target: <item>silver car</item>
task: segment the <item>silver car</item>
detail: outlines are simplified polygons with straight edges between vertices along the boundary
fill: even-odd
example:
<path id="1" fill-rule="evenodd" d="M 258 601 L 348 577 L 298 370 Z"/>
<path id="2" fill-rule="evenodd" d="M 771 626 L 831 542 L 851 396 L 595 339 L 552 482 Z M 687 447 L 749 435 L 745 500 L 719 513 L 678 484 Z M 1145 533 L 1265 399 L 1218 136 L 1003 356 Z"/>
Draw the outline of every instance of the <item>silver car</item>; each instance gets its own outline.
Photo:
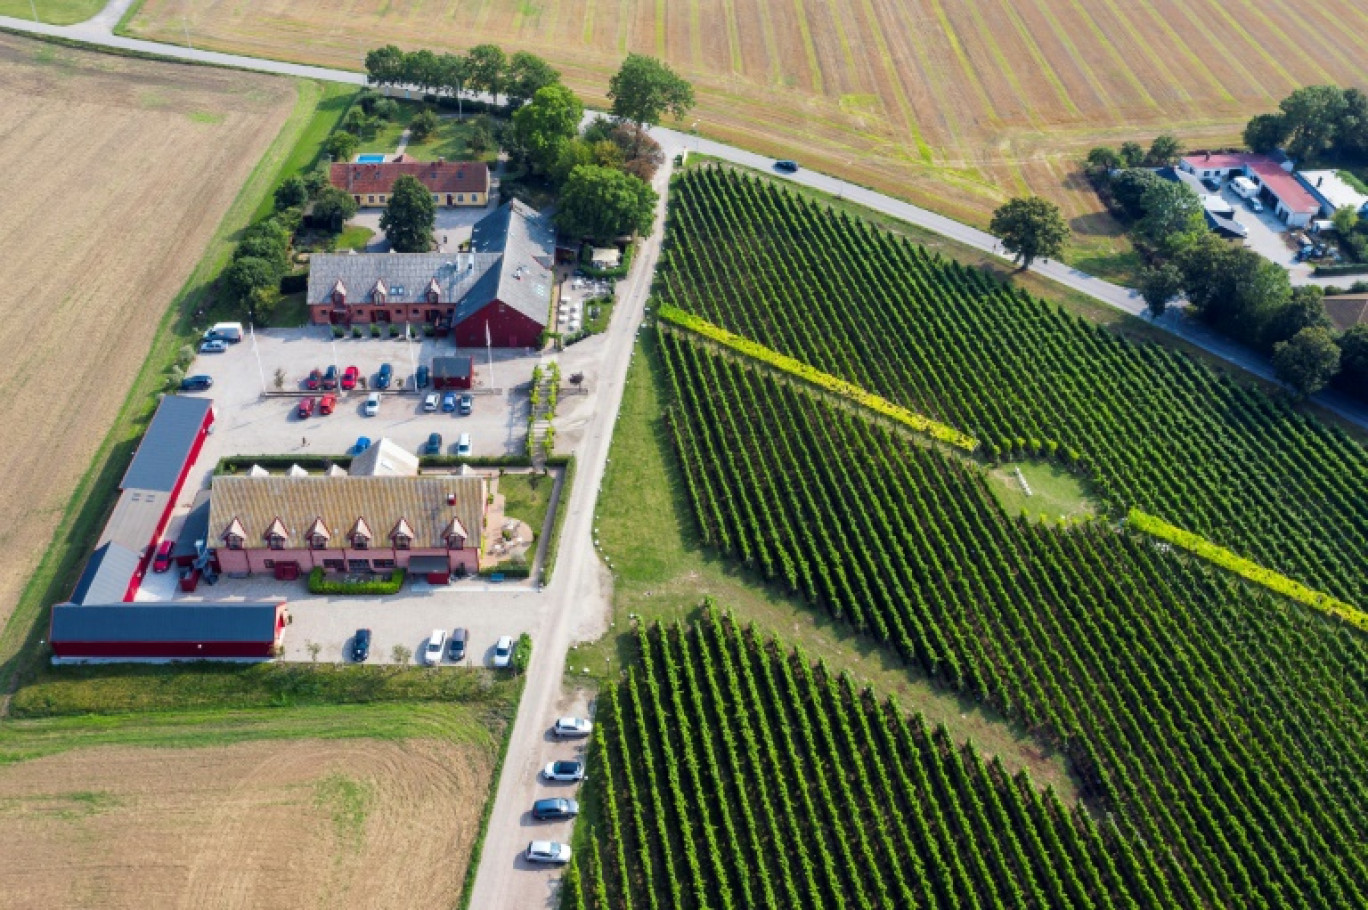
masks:
<path id="1" fill-rule="evenodd" d="M 545 780 L 560 782 L 578 782 L 584 779 L 585 768 L 583 762 L 572 760 L 564 760 L 547 764 L 541 773 Z"/>
<path id="2" fill-rule="evenodd" d="M 555 722 L 552 732 L 556 737 L 565 739 L 576 738 L 585 738 L 591 735 L 593 730 L 593 723 L 587 719 L 571 717 L 561 717 Z"/>
<path id="3" fill-rule="evenodd" d="M 535 863 L 552 864 L 564 864 L 570 861 L 573 852 L 569 845 L 550 841 L 534 841 L 529 844 L 525 854 L 527 861 Z"/>

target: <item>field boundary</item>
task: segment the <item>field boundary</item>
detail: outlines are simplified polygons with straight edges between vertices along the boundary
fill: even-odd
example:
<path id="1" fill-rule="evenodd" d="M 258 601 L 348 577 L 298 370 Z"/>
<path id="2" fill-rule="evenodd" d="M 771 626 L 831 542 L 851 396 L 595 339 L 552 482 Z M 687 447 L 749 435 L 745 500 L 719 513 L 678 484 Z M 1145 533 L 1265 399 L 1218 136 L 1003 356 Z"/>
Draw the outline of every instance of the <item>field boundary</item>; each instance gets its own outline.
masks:
<path id="1" fill-rule="evenodd" d="M 1126 518 L 1129 527 L 1178 547 L 1200 558 L 1278 594 L 1344 621 L 1363 631 L 1368 632 L 1368 614 L 1350 604 L 1323 593 L 1256 563 L 1191 532 L 1185 531 L 1161 519 L 1132 508 Z"/>
<path id="2" fill-rule="evenodd" d="M 673 326 L 694 333 L 770 366 L 779 371 L 867 408 L 917 432 L 967 452 L 973 453 L 980 443 L 975 438 L 954 428 L 891 402 L 854 384 L 838 378 L 683 311 L 669 304 L 660 304 L 655 311 L 658 317 Z"/>

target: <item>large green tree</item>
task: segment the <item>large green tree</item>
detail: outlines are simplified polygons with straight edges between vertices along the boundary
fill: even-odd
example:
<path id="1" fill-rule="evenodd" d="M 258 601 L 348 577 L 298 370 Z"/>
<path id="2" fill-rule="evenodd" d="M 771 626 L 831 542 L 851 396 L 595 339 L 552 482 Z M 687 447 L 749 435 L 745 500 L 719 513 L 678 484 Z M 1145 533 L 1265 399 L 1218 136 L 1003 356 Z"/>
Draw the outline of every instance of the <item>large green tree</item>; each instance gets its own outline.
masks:
<path id="1" fill-rule="evenodd" d="M 1201 199 L 1186 184 L 1162 179 L 1146 188 L 1139 203 L 1144 214 L 1135 227 L 1136 234 L 1167 255 L 1171 255 L 1188 244 L 1194 234 L 1205 231 L 1205 223 Z"/>
<path id="2" fill-rule="evenodd" d="M 1314 158 L 1327 149 L 1334 140 L 1347 107 L 1343 90 L 1334 85 L 1314 85 L 1295 90 L 1279 104 L 1288 130 L 1288 152 L 1296 158 Z"/>
<path id="3" fill-rule="evenodd" d="M 1289 135 L 1289 126 L 1285 117 L 1280 113 L 1265 113 L 1254 116 L 1247 124 L 1243 133 L 1243 141 L 1254 152 L 1267 153 L 1283 145 Z"/>
<path id="4" fill-rule="evenodd" d="M 695 105 L 692 85 L 658 59 L 638 54 L 629 54 L 618 71 L 610 80 L 608 94 L 612 101 L 611 112 L 617 118 L 632 122 L 640 129 L 644 130 L 657 123 L 663 114 L 668 112 L 676 118 L 681 117 Z"/>
<path id="5" fill-rule="evenodd" d="M 1058 257 L 1070 235 L 1070 230 L 1058 206 L 1038 195 L 1010 200 L 994 212 L 989 230 L 1001 239 L 1004 248 L 1026 269 L 1038 258 Z"/>
<path id="6" fill-rule="evenodd" d="M 1183 148 L 1179 140 L 1171 134 L 1162 134 L 1154 139 L 1146 155 L 1146 162 L 1152 166 L 1168 166 L 1174 164 L 1181 155 Z"/>
<path id="7" fill-rule="evenodd" d="M 354 135 L 343 130 L 337 130 L 330 135 L 325 146 L 327 152 L 334 161 L 343 162 L 349 162 L 359 143 L 359 139 Z"/>
<path id="8" fill-rule="evenodd" d="M 1112 175 L 1108 184 L 1113 198 L 1125 218 L 1134 221 L 1144 217 L 1145 211 L 1142 200 L 1146 191 L 1153 187 L 1167 182 L 1152 171 L 1139 168 L 1126 168 Z"/>
<path id="9" fill-rule="evenodd" d="M 467 55 L 468 67 L 468 83 L 474 90 L 488 93 L 496 106 L 507 85 L 508 73 L 508 61 L 505 53 L 498 45 L 488 44 L 481 44 L 470 49 Z"/>
<path id="10" fill-rule="evenodd" d="M 437 79 L 441 88 L 452 95 L 457 100 L 458 110 L 458 119 L 463 119 L 463 99 L 470 76 L 470 63 L 467 56 L 445 53 L 438 58 L 437 67 Z"/>
<path id="11" fill-rule="evenodd" d="M 1291 299 L 1291 287 L 1286 270 L 1250 249 L 1234 246 L 1207 231 L 1195 237 L 1192 244 L 1179 253 L 1175 261 L 1184 275 L 1184 290 L 1195 311 L 1207 322 L 1248 344 L 1257 345 L 1262 342 L 1268 324 L 1273 315 Z"/>
<path id="12" fill-rule="evenodd" d="M 404 82 L 405 74 L 406 54 L 393 44 L 369 51 L 364 59 L 369 83 L 379 85 L 396 85 Z"/>
<path id="13" fill-rule="evenodd" d="M 517 107 L 534 98 L 540 89 L 560 83 L 560 74 L 543 59 L 534 54 L 526 52 L 516 52 L 510 58 L 507 65 L 507 82 L 506 91 L 509 107 Z"/>
<path id="14" fill-rule="evenodd" d="M 1157 266 L 1149 267 L 1142 270 L 1139 277 L 1138 288 L 1151 317 L 1155 319 L 1162 317 L 1171 303 L 1181 295 L 1183 277 L 1177 266 L 1171 263 L 1164 263 Z"/>
<path id="15" fill-rule="evenodd" d="M 403 253 L 426 252 L 431 250 L 436 207 L 431 195 L 423 184 L 415 176 L 403 175 L 395 180 L 387 207 L 380 220 L 380 226 L 394 251 Z"/>
<path id="16" fill-rule="evenodd" d="M 269 292 L 278 287 L 281 272 L 277 265 L 269 261 L 251 256 L 244 256 L 234 260 L 222 273 L 219 280 L 219 288 L 225 299 L 237 306 L 249 318 L 256 318 L 255 304 L 265 299 L 263 292 Z"/>
<path id="17" fill-rule="evenodd" d="M 566 144 L 576 137 L 583 114 L 583 105 L 569 88 L 559 83 L 538 89 L 531 102 L 518 109 L 512 117 L 512 143 L 527 159 L 534 173 L 548 175 L 553 172 Z"/>
<path id="18" fill-rule="evenodd" d="M 340 232 L 345 222 L 355 216 L 358 206 L 354 198 L 343 190 L 332 186 L 326 186 L 319 191 L 315 198 L 311 214 L 314 224 L 332 233 Z"/>
<path id="19" fill-rule="evenodd" d="M 301 206 L 309 199 L 309 192 L 303 178 L 297 175 L 293 175 L 284 179 L 274 192 L 275 209 L 279 210 Z"/>
<path id="20" fill-rule="evenodd" d="M 560 229 L 573 237 L 583 237 L 599 243 L 608 242 L 621 234 L 640 234 L 650 230 L 658 195 L 648 184 L 638 178 L 613 169 L 590 165 L 580 165 L 571 171 L 562 191 L 556 222 Z"/>
<path id="21" fill-rule="evenodd" d="M 1322 288 L 1308 285 L 1293 288 L 1288 302 L 1272 314 L 1265 332 L 1265 342 L 1270 345 L 1290 339 L 1303 329 L 1312 327 L 1333 328 L 1333 324 L 1327 314 L 1323 302 L 1324 292 Z"/>
<path id="22" fill-rule="evenodd" d="M 1341 351 L 1341 371 L 1336 380 L 1337 387 L 1364 400 L 1368 400 L 1368 322 L 1352 326 L 1340 336 L 1338 343 Z"/>
<path id="23" fill-rule="evenodd" d="M 1340 367 L 1340 351 L 1330 330 L 1318 327 L 1304 328 L 1290 339 L 1276 344 L 1273 353 L 1273 366 L 1278 376 L 1291 385 L 1303 396 L 1309 396 L 1323 388 L 1333 379 Z"/>

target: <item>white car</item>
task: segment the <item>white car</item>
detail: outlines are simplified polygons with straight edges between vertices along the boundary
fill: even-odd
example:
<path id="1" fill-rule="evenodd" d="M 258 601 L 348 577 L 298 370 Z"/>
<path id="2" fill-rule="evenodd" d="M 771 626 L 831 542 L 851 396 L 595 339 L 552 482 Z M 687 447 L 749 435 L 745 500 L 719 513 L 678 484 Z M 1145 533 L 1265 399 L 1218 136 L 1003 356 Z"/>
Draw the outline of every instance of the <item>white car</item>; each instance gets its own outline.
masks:
<path id="1" fill-rule="evenodd" d="M 443 655 L 446 633 L 444 629 L 435 629 L 427 641 L 423 654 L 423 660 L 425 664 L 432 666 L 440 665 Z"/>
<path id="2" fill-rule="evenodd" d="M 438 410 L 439 396 L 435 393 L 429 393 L 424 397 L 423 404 L 423 411 L 431 413 Z"/>
<path id="3" fill-rule="evenodd" d="M 506 635 L 499 638 L 496 643 L 493 658 L 493 666 L 497 668 L 505 668 L 510 665 L 513 648 L 513 639 Z"/>
<path id="4" fill-rule="evenodd" d="M 585 769 L 583 762 L 573 760 L 565 760 L 550 763 L 543 768 L 542 775 L 545 780 L 561 782 L 577 782 L 583 780 Z"/>
<path id="5" fill-rule="evenodd" d="M 380 407 L 381 397 L 378 392 L 371 392 L 366 399 L 363 409 L 364 416 L 372 417 L 377 415 Z"/>
<path id="6" fill-rule="evenodd" d="M 593 723 L 587 719 L 571 717 L 561 717 L 555 722 L 552 732 L 557 738 L 584 738 L 592 735 Z"/>
<path id="7" fill-rule="evenodd" d="M 533 841 L 528 846 L 525 856 L 528 862 L 551 864 L 564 864 L 570 861 L 572 854 L 572 849 L 569 845 L 550 841 Z"/>
<path id="8" fill-rule="evenodd" d="M 459 456 L 469 456 L 472 451 L 472 445 L 471 438 L 469 433 L 461 433 L 458 439 L 456 453 Z"/>

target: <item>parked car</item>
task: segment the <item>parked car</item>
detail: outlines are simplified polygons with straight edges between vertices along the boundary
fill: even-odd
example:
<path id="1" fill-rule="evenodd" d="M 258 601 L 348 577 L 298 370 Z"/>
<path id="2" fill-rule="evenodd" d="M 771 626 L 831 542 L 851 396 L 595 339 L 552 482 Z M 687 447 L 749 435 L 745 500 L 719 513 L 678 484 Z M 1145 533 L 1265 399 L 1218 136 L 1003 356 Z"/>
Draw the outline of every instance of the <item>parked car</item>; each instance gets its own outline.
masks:
<path id="1" fill-rule="evenodd" d="M 446 633 L 444 629 L 435 629 L 427 641 L 423 654 L 424 663 L 434 666 L 441 663 L 444 650 Z"/>
<path id="2" fill-rule="evenodd" d="M 461 415 L 468 415 L 472 413 L 474 401 L 473 395 L 467 393 L 460 396 L 458 403 L 458 410 Z"/>
<path id="3" fill-rule="evenodd" d="M 513 639 L 509 636 L 505 635 L 500 637 L 496 643 L 493 658 L 493 666 L 497 668 L 504 668 L 510 665 L 513 646 Z"/>
<path id="4" fill-rule="evenodd" d="M 456 662 L 464 661 L 465 657 L 468 639 L 468 631 L 464 628 L 459 627 L 454 629 L 449 639 L 448 646 L 448 656 L 451 661 Z"/>
<path id="5" fill-rule="evenodd" d="M 335 365 L 329 365 L 325 371 L 321 383 L 321 388 L 325 390 L 335 390 L 338 386 L 338 373 Z"/>
<path id="6" fill-rule="evenodd" d="M 424 447 L 424 453 L 430 455 L 437 455 L 441 454 L 443 443 L 443 438 L 440 433 L 434 432 L 430 434 Z"/>
<path id="7" fill-rule="evenodd" d="M 366 628 L 361 628 L 356 630 L 353 640 L 351 655 L 354 662 L 363 662 L 367 660 L 370 648 L 372 634 L 370 629 Z"/>
<path id="8" fill-rule="evenodd" d="M 297 414 L 300 419 L 307 418 L 311 416 L 315 406 L 315 399 L 312 397 L 304 397 L 299 400 L 297 407 Z"/>
<path id="9" fill-rule="evenodd" d="M 364 416 L 372 417 L 377 415 L 379 410 L 381 398 L 379 392 L 371 392 L 366 399 L 363 409 Z"/>
<path id="10" fill-rule="evenodd" d="M 472 451 L 472 445 L 471 438 L 469 433 L 462 433 L 458 439 L 456 450 L 457 456 L 469 456 Z"/>
<path id="11" fill-rule="evenodd" d="M 359 369 L 355 366 L 348 366 L 342 375 L 341 382 L 341 388 L 345 390 L 351 390 L 356 387 L 359 376 Z"/>
<path id="12" fill-rule="evenodd" d="M 1200 179 L 1202 183 L 1211 193 L 1219 193 L 1221 186 L 1220 178 L 1210 177 Z"/>
<path id="13" fill-rule="evenodd" d="M 798 164 L 792 160 L 783 159 L 775 161 L 774 168 L 777 170 L 786 173 L 795 173 L 799 168 Z"/>
<path id="14" fill-rule="evenodd" d="M 534 863 L 563 865 L 571 861 L 572 848 L 566 844 L 549 841 L 534 841 L 529 844 L 525 855 L 527 860 Z"/>
<path id="15" fill-rule="evenodd" d="M 439 404 L 439 396 L 434 392 L 424 396 L 422 408 L 424 412 L 432 413 L 437 411 Z"/>
<path id="16" fill-rule="evenodd" d="M 206 390 L 212 388 L 213 384 L 213 378 L 207 375 L 199 374 L 186 377 L 181 381 L 181 389 L 186 391 L 197 390 Z"/>
<path id="17" fill-rule="evenodd" d="M 392 380 L 393 372 L 392 366 L 388 363 L 384 363 L 380 367 L 376 377 L 376 387 L 383 390 L 389 388 Z"/>
<path id="18" fill-rule="evenodd" d="M 442 399 L 442 411 L 449 413 L 455 411 L 457 406 L 457 395 L 453 392 L 446 392 Z"/>
<path id="19" fill-rule="evenodd" d="M 550 763 L 545 766 L 542 772 L 543 777 L 548 781 L 567 782 L 577 782 L 583 780 L 585 768 L 583 762 L 575 760 L 563 760 Z"/>
<path id="20" fill-rule="evenodd" d="M 578 801 L 566 798 L 548 798 L 534 802 L 531 812 L 533 818 L 539 820 L 564 820 L 576 817 L 579 811 Z"/>
<path id="21" fill-rule="evenodd" d="M 587 719 L 571 717 L 561 717 L 555 722 L 552 732 L 556 737 L 564 739 L 575 738 L 586 738 L 592 734 L 593 723 Z"/>
<path id="22" fill-rule="evenodd" d="M 328 415 L 332 413 L 336 405 L 336 396 L 332 395 L 323 395 L 319 401 L 318 408 L 320 415 Z"/>
<path id="23" fill-rule="evenodd" d="M 304 381 L 304 387 L 308 390 L 318 390 L 321 385 L 323 375 L 321 370 L 316 368 L 312 369 Z"/>
<path id="24" fill-rule="evenodd" d="M 359 454 L 367 450 L 371 444 L 369 437 L 363 436 L 359 436 L 353 448 L 353 454 Z"/>
<path id="25" fill-rule="evenodd" d="M 153 571 L 156 573 L 163 573 L 169 570 L 172 561 L 171 554 L 174 547 L 174 541 L 170 540 L 165 540 L 158 546 L 153 563 Z"/>
<path id="26" fill-rule="evenodd" d="M 216 339 L 203 341 L 199 348 L 199 353 L 220 353 L 227 350 L 227 342 Z"/>
<path id="27" fill-rule="evenodd" d="M 243 324 L 239 322 L 222 322 L 214 325 L 203 335 L 203 340 L 219 340 L 229 343 L 237 343 L 242 340 L 244 332 Z"/>
<path id="28" fill-rule="evenodd" d="M 419 389 L 426 388 L 430 383 L 430 370 L 428 366 L 424 364 L 417 367 L 415 378 L 416 387 Z"/>
<path id="29" fill-rule="evenodd" d="M 1257 214 L 1263 212 L 1263 205 L 1257 198 L 1250 198 L 1246 200 L 1246 205 L 1250 211 Z"/>

